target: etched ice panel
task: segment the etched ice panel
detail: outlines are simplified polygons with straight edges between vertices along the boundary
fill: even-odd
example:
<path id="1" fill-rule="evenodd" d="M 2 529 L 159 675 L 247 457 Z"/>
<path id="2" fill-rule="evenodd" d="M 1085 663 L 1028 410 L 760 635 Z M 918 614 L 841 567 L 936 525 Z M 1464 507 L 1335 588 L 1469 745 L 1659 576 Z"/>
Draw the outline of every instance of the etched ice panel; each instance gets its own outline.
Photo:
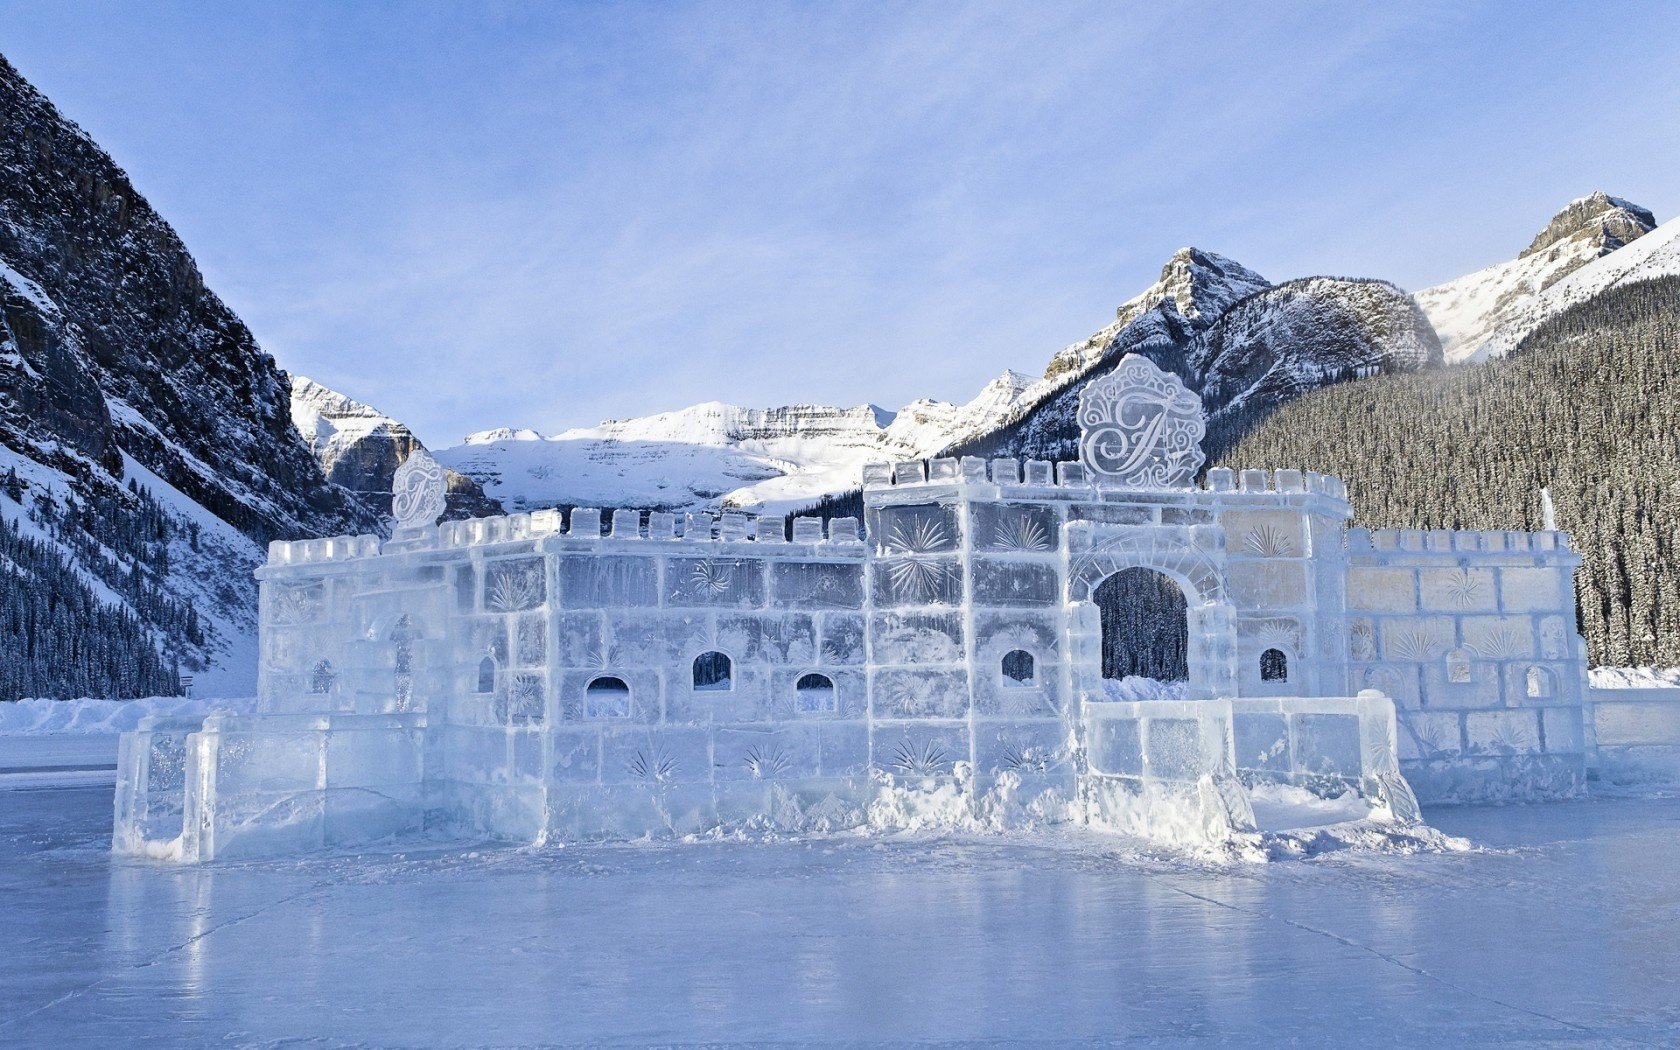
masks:
<path id="1" fill-rule="evenodd" d="M 1088 383 L 1080 393 L 1078 417 L 1081 429 L 1080 458 L 1096 485 L 1148 489 L 1189 487 L 1204 461 L 1200 443 L 1206 428 L 1200 397 L 1188 390 L 1177 376 L 1164 372 L 1143 356 L 1128 353 L 1109 374 Z"/>

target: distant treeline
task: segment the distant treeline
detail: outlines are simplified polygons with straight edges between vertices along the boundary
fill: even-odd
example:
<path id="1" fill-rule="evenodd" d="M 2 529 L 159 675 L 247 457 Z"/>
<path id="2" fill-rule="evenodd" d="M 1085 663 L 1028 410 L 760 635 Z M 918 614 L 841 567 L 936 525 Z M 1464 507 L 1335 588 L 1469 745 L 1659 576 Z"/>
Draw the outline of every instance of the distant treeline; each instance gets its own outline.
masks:
<path id="1" fill-rule="evenodd" d="M 1561 529 L 1570 532 L 1585 561 L 1576 578 L 1581 625 L 1594 664 L 1680 666 L 1680 277 L 1665 277 L 1607 291 L 1543 324 L 1505 359 L 1414 374 L 1381 376 L 1317 390 L 1277 409 L 1219 456 L 1231 467 L 1294 467 L 1334 474 L 1348 480 L 1358 523 L 1375 527 L 1502 529 L 1541 529 L 1540 488 L 1549 487 Z"/>
<path id="2" fill-rule="evenodd" d="M 148 626 L 131 609 L 101 602 L 58 548 L 24 535 L 17 520 L 0 522 L 0 700 L 27 697 L 130 697 L 179 693 L 179 668 L 173 659 L 164 659 Z"/>

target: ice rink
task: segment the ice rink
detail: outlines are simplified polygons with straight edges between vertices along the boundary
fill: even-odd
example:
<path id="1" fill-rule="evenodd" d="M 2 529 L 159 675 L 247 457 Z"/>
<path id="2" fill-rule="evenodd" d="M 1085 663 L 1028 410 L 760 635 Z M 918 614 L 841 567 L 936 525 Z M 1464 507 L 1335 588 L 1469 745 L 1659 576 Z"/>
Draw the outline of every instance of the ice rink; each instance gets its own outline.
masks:
<path id="1" fill-rule="evenodd" d="M 648 844 L 497 851 L 438 850 L 184 868 L 110 856 L 110 786 L 0 789 L 0 933 L 6 973 L 0 985 L 0 1046 L 247 1045 L 490 1046 L 669 1042 L 1247 1041 L 1451 1045 L 1472 1041 L 1674 1045 L 1680 1026 L 1680 799 L 1616 800 L 1430 811 L 1432 824 L 1477 843 L 1473 851 L 1386 856 L 1347 850 L 1276 863 L 1198 861 L 1080 832 L 967 841 L 838 839 L 755 843 Z"/>

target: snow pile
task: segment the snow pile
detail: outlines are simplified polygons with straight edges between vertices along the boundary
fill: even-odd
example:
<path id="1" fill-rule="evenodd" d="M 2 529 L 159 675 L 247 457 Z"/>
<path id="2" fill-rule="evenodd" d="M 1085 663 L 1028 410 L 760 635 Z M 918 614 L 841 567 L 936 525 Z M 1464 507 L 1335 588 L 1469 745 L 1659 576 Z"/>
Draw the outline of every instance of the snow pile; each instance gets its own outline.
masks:
<path id="1" fill-rule="evenodd" d="M 1120 679 L 1103 679 L 1102 683 L 1105 695 L 1099 699 L 1111 701 L 1183 700 L 1188 698 L 1189 683 L 1185 681 L 1163 681 L 1147 677 L 1127 676 Z"/>
<path id="2" fill-rule="evenodd" d="M 0 736 L 35 736 L 53 734 L 116 734 L 133 730 L 149 715 L 179 716 L 200 716 L 215 710 L 253 711 L 256 703 L 255 697 L 231 698 L 193 698 L 177 696 L 162 696 L 125 700 L 83 698 L 74 700 L 30 699 L 0 703 Z"/>
<path id="3" fill-rule="evenodd" d="M 1604 667 L 1592 668 L 1589 673 L 1591 689 L 1627 689 L 1680 688 L 1680 668 L 1645 667 Z"/>

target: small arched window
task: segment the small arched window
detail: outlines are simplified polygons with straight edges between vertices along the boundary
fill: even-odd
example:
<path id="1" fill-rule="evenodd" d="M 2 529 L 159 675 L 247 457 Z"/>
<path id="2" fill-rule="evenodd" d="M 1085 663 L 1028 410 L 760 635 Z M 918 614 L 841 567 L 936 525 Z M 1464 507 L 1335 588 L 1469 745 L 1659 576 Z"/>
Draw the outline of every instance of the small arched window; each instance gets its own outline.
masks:
<path id="1" fill-rule="evenodd" d="M 1451 683 L 1468 683 L 1472 680 L 1469 652 L 1463 648 L 1455 648 L 1447 653 L 1446 660 L 1447 680 Z"/>
<path id="2" fill-rule="evenodd" d="M 692 681 L 694 690 L 717 691 L 729 691 L 732 687 L 732 662 L 726 654 L 716 651 L 709 651 L 696 657 L 692 666 Z"/>
<path id="3" fill-rule="evenodd" d="M 1281 650 L 1277 648 L 1268 648 L 1261 654 L 1259 663 L 1260 679 L 1265 682 L 1282 682 L 1288 680 L 1288 662 L 1287 655 Z"/>
<path id="4" fill-rule="evenodd" d="M 831 712 L 837 709 L 836 691 L 832 679 L 823 674 L 813 672 L 802 675 L 796 682 L 796 710 L 802 713 L 814 713 Z"/>
<path id="5" fill-rule="evenodd" d="M 588 718 L 627 718 L 630 712 L 630 688 L 624 680 L 616 676 L 604 675 L 591 680 L 585 690 L 585 713 Z"/>
<path id="6" fill-rule="evenodd" d="M 1004 687 L 1023 687 L 1032 686 L 1035 681 L 1035 663 L 1033 655 L 1026 650 L 1016 649 L 1004 655 L 1001 662 Z"/>
<path id="7" fill-rule="evenodd" d="M 315 665 L 310 676 L 310 693 L 320 695 L 331 693 L 336 680 L 336 673 L 330 660 L 322 660 Z"/>
<path id="8" fill-rule="evenodd" d="M 492 657 L 486 656 L 481 661 L 478 667 L 476 689 L 480 693 L 490 693 L 495 691 L 496 683 L 496 662 Z"/>
<path id="9" fill-rule="evenodd" d="M 1526 670 L 1526 695 L 1530 698 L 1549 698 L 1555 695 L 1555 681 L 1551 672 L 1543 667 L 1531 666 Z"/>

